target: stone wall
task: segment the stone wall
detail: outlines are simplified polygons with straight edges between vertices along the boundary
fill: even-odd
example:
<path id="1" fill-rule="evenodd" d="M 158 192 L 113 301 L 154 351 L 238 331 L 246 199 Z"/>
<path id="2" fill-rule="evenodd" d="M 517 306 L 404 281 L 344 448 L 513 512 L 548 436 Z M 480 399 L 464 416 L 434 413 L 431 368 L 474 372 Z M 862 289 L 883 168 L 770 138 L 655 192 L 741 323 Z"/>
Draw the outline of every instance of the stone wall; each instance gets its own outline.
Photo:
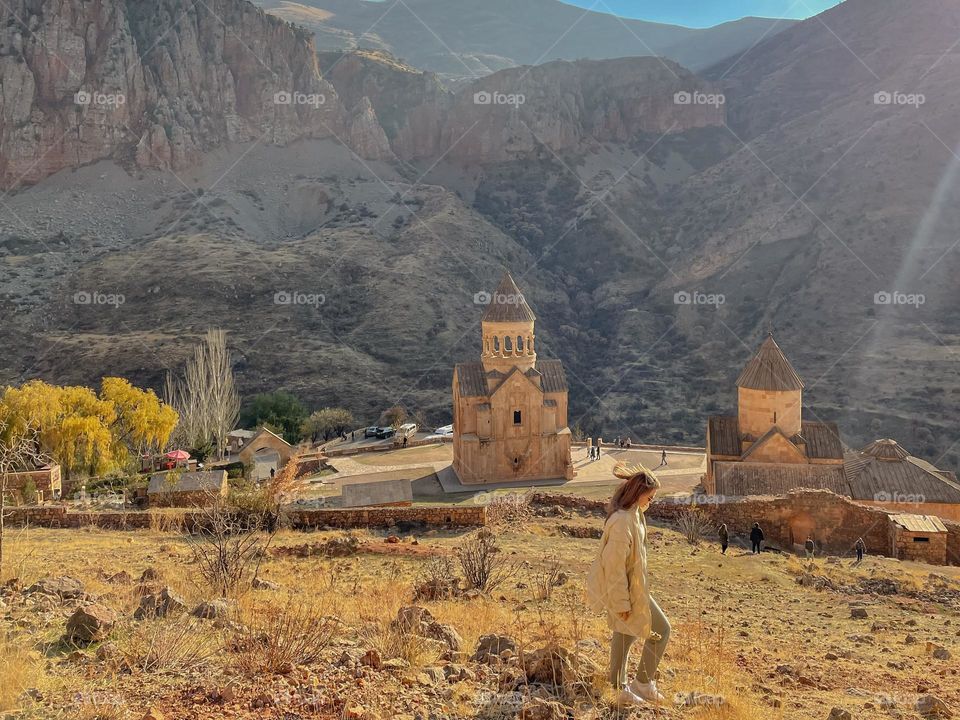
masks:
<path id="1" fill-rule="evenodd" d="M 857 537 L 863 537 L 868 553 L 886 556 L 893 555 L 893 524 L 884 510 L 858 503 L 826 490 L 798 490 L 781 497 L 758 497 L 733 498 L 723 503 L 705 503 L 696 505 L 709 519 L 713 526 L 726 522 L 731 536 L 746 543 L 753 523 L 758 521 L 765 534 L 766 544 L 788 551 L 799 550 L 808 533 L 814 537 L 820 554 L 852 555 Z M 554 505 L 604 516 L 606 501 L 589 499 L 562 493 L 536 493 L 530 498 L 534 505 Z M 650 519 L 674 524 L 691 506 L 691 497 L 669 497 L 656 500 L 645 514 Z M 960 565 L 960 522 L 943 521 L 948 530 L 945 553 L 948 564 Z"/>
<path id="2" fill-rule="evenodd" d="M 482 526 L 486 524 L 486 506 L 455 507 L 433 506 L 411 507 L 398 507 L 342 509 L 314 509 L 290 511 L 287 515 L 293 528 L 299 530 L 311 530 L 327 527 L 342 529 L 371 527 L 384 528 L 400 524 L 461 528 Z M 184 511 L 180 513 L 147 512 L 69 512 L 64 505 L 51 506 L 10 508 L 6 523 L 12 526 L 28 525 L 51 528 L 78 528 L 91 526 L 114 530 L 134 530 L 162 527 L 192 529 L 203 515 L 192 511 Z"/>
<path id="3" fill-rule="evenodd" d="M 894 532 L 894 546 L 893 553 L 898 559 L 942 565 L 946 563 L 947 555 L 947 533 L 925 533 L 908 531 L 902 528 L 896 528 Z"/>

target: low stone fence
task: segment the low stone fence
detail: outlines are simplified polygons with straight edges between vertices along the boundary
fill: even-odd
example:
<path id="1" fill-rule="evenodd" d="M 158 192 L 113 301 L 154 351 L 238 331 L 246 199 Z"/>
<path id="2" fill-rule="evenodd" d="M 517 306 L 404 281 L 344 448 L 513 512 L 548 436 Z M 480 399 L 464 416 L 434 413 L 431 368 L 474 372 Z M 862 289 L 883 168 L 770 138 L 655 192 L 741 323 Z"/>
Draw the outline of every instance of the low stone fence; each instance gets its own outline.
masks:
<path id="1" fill-rule="evenodd" d="M 480 527 L 486 525 L 486 506 L 455 507 L 433 506 L 410 507 L 372 507 L 368 508 L 291 510 L 285 514 L 292 529 L 308 531 L 327 527 L 341 529 L 364 528 L 384 528 L 401 525 L 459 528 Z M 70 512 L 63 506 L 11 508 L 6 520 L 8 525 L 17 526 L 27 525 L 48 528 L 70 528 L 95 527 L 112 530 L 139 530 L 153 528 L 183 529 L 188 531 L 196 526 L 202 517 L 200 512 L 188 510 L 173 513 L 144 511 L 118 512 Z"/>

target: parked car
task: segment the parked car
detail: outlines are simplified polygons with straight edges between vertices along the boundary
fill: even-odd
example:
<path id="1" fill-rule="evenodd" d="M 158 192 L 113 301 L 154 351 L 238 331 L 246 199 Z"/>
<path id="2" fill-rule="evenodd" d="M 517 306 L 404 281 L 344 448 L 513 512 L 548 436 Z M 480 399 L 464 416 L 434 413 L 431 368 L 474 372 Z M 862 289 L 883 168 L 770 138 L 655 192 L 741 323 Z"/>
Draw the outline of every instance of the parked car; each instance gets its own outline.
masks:
<path id="1" fill-rule="evenodd" d="M 453 434 L 453 425 L 452 424 L 439 427 L 434 431 L 434 434 L 442 436 L 448 436 Z"/>
<path id="2" fill-rule="evenodd" d="M 385 439 L 390 438 L 394 436 L 395 432 L 394 428 L 390 427 L 381 427 L 377 428 L 376 437 L 379 439 Z"/>
<path id="3" fill-rule="evenodd" d="M 375 437 L 379 437 L 378 434 L 381 428 L 375 426 L 371 426 L 364 429 L 364 438 Z"/>
<path id="4" fill-rule="evenodd" d="M 411 438 L 416 434 L 419 428 L 416 423 L 407 423 L 402 425 L 401 425 L 397 433 L 400 437 L 404 437 Z"/>

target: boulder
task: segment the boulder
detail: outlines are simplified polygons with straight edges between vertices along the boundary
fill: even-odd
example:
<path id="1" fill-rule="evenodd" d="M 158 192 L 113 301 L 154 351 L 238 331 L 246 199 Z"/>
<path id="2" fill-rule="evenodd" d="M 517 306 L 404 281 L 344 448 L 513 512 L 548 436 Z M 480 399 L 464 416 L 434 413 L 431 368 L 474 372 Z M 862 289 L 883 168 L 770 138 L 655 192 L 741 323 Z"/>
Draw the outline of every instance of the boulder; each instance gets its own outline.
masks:
<path id="1" fill-rule="evenodd" d="M 392 624 L 398 630 L 441 642 L 451 651 L 458 652 L 462 645 L 462 639 L 453 626 L 439 623 L 426 608 L 418 606 L 407 606 L 401 608 Z"/>
<path id="2" fill-rule="evenodd" d="M 258 590 L 264 590 L 275 591 L 280 589 L 280 584 L 257 577 L 251 582 L 251 588 Z"/>
<path id="3" fill-rule="evenodd" d="M 96 604 L 78 608 L 67 621 L 66 628 L 66 636 L 67 640 L 79 645 L 84 645 L 103 640 L 109 635 L 117 620 L 116 614 L 109 608 Z"/>
<path id="4" fill-rule="evenodd" d="M 520 720 L 565 720 L 568 716 L 567 708 L 562 704 L 556 701 L 552 701 L 535 697 L 523 705 L 520 712 Z"/>
<path id="5" fill-rule="evenodd" d="M 198 618 L 212 620 L 225 619 L 229 614 L 229 606 L 225 600 L 214 600 L 212 601 L 206 601 L 199 604 L 191 611 L 191 615 Z"/>
<path id="6" fill-rule="evenodd" d="M 517 648 L 516 642 L 512 637 L 493 634 L 480 636 L 477 647 L 471 659 L 473 662 L 484 663 L 488 663 L 492 661 L 496 658 L 500 658 L 502 653 L 506 651 L 516 654 Z"/>
<path id="7" fill-rule="evenodd" d="M 862 607 L 852 607 L 850 613 L 850 617 L 853 619 L 867 619 L 869 616 L 867 609 Z"/>
<path id="8" fill-rule="evenodd" d="M 67 576 L 53 578 L 45 578 L 38 581 L 28 588 L 26 592 L 30 594 L 38 593 L 51 596 L 57 597 L 62 600 L 78 599 L 84 595 L 84 591 L 83 584 L 77 579 Z"/>
<path id="9" fill-rule="evenodd" d="M 937 718 L 952 718 L 952 712 L 944 702 L 936 696 L 932 695 L 923 695 L 917 701 L 915 707 L 918 713 L 926 717 Z"/>
<path id="10" fill-rule="evenodd" d="M 828 717 L 828 720 L 852 720 L 852 716 L 850 712 L 840 707 L 833 707 Z"/>
<path id="11" fill-rule="evenodd" d="M 141 620 L 158 617 L 166 617 L 186 611 L 186 605 L 182 598 L 175 593 L 171 587 L 165 587 L 158 593 L 152 593 L 142 597 L 140 604 L 134 615 L 135 620 Z"/>

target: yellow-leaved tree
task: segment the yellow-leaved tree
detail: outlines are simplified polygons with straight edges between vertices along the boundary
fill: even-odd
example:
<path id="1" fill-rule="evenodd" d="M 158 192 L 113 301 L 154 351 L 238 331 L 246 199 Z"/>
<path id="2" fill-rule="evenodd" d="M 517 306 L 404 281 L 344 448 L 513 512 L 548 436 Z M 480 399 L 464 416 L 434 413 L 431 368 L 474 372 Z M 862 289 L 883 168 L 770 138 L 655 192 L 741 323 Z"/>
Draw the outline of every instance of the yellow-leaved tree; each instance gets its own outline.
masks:
<path id="1" fill-rule="evenodd" d="M 127 463 L 131 455 L 136 456 L 161 449 L 166 445 L 178 421 L 178 414 L 173 408 L 161 402 L 153 390 L 141 390 L 123 378 L 109 377 L 102 380 L 100 398 L 113 405 L 116 418 L 111 429 L 114 443 L 113 456 L 122 465 Z"/>
<path id="2" fill-rule="evenodd" d="M 164 446 L 177 422 L 177 415 L 172 409 L 160 402 L 152 391 L 139 390 L 120 378 L 105 378 L 100 397 L 90 388 L 75 386 L 55 386 L 40 380 L 33 380 L 18 388 L 7 387 L 0 398 L 0 417 L 5 419 L 8 433 L 12 435 L 31 429 L 36 433 L 37 450 L 60 464 L 66 479 L 78 474 L 99 475 L 125 465 L 131 453 Z"/>

